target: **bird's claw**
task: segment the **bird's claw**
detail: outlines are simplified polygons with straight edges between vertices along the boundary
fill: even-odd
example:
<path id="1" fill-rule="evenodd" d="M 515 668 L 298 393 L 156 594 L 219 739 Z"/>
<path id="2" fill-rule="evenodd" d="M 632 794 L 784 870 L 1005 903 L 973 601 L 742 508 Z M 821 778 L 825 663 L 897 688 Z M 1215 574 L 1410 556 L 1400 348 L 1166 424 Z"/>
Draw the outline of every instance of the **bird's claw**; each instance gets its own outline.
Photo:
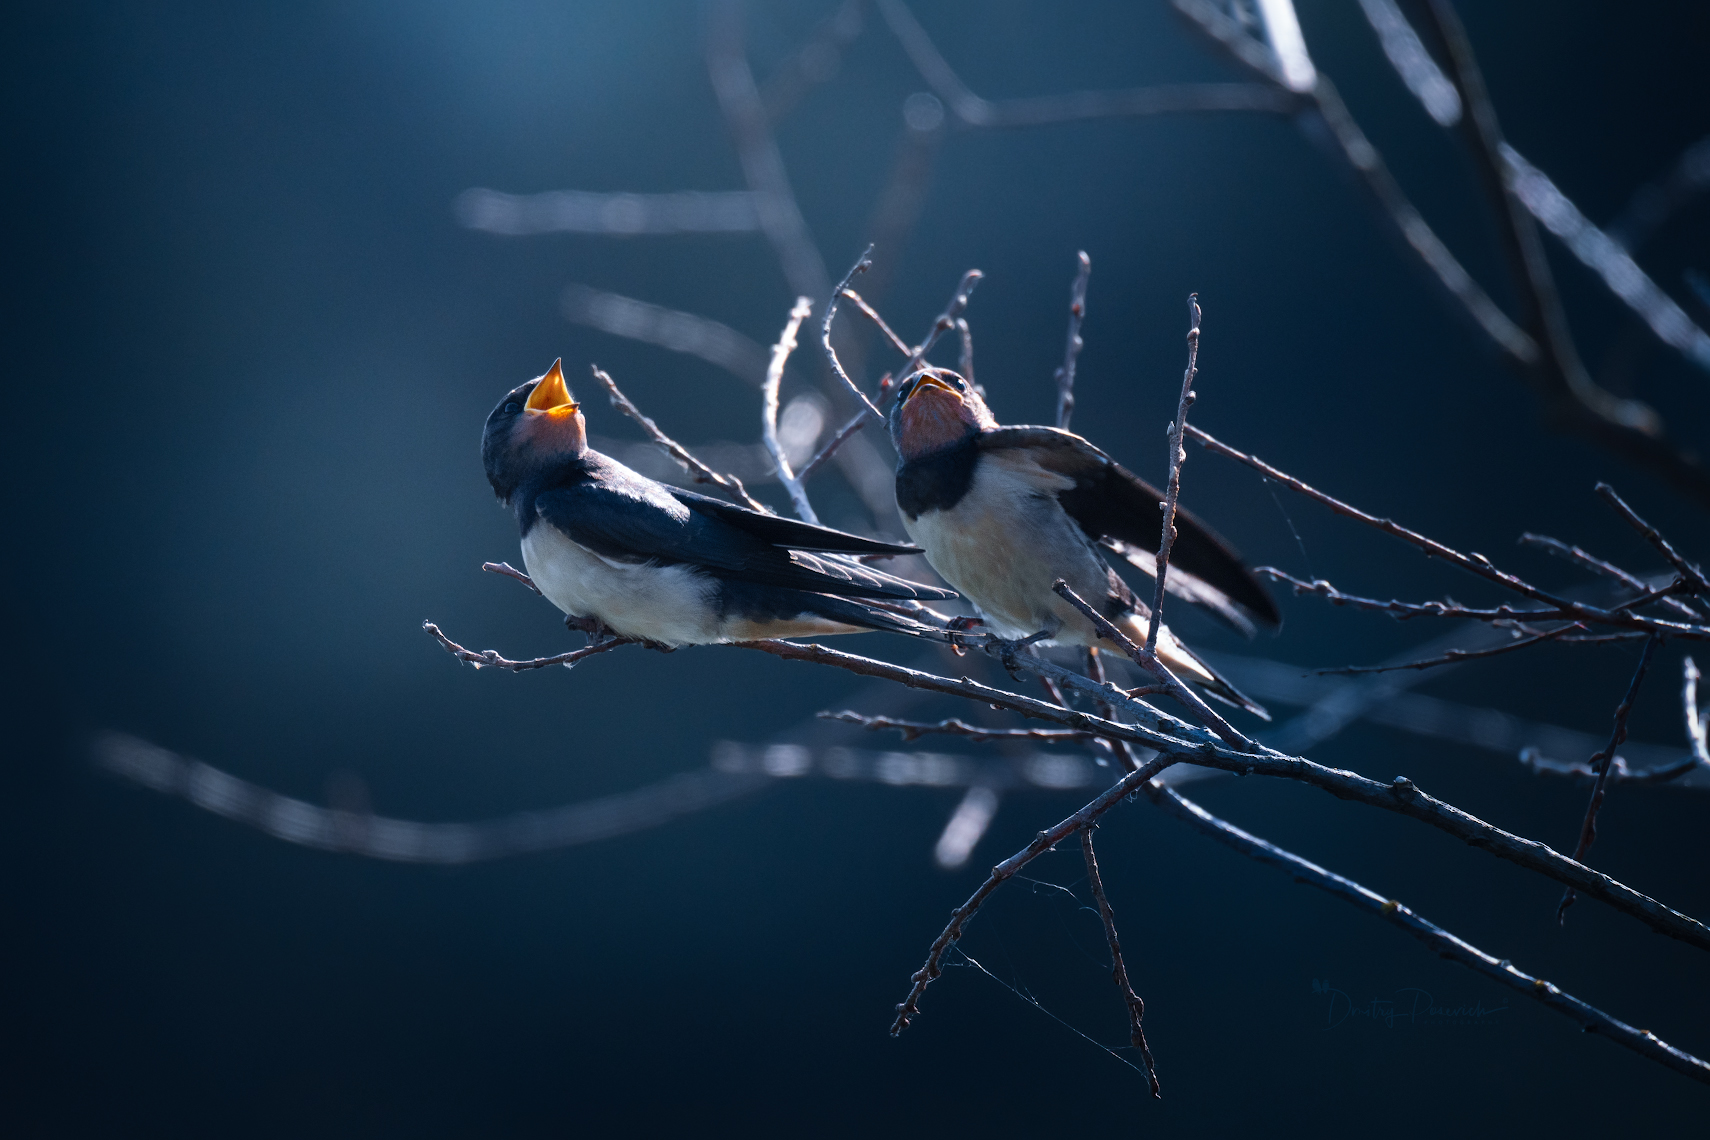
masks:
<path id="1" fill-rule="evenodd" d="M 988 635 L 987 645 L 997 650 L 1000 662 L 1013 680 L 1021 681 L 1017 659 L 1020 652 L 1028 649 L 1037 642 L 1050 638 L 1055 632 L 1051 630 L 1042 630 L 1023 638 L 1012 640 L 1000 638 L 995 635 Z"/>

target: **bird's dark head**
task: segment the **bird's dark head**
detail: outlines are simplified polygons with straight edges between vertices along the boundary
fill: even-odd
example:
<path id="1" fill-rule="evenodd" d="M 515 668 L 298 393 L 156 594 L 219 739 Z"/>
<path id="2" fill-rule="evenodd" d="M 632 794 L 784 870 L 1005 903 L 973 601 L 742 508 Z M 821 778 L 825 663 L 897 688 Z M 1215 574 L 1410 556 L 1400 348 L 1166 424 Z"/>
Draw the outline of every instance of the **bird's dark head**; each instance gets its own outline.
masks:
<path id="1" fill-rule="evenodd" d="M 556 361 L 544 375 L 515 388 L 504 397 L 487 418 L 482 441 L 482 457 L 490 484 L 501 501 L 508 502 L 519 486 L 535 474 L 580 457 L 587 451 L 585 419 L 564 380 L 560 361 Z"/>
<path id="2" fill-rule="evenodd" d="M 959 444 L 983 429 L 996 426 L 996 421 L 979 392 L 958 374 L 947 369 L 926 367 L 907 377 L 897 389 L 896 403 L 889 418 L 891 436 L 899 455 L 905 460 L 923 457 Z"/>

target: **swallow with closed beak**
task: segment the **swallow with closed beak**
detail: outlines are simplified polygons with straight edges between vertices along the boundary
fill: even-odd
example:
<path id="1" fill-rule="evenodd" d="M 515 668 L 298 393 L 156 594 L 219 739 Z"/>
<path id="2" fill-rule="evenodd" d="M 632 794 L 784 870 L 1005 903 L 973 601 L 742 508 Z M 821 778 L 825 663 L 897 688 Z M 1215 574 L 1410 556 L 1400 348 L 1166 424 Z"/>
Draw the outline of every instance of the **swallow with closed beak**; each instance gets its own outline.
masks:
<path id="1" fill-rule="evenodd" d="M 914 632 L 927 628 L 903 615 L 857 599 L 943 599 L 955 594 L 873 570 L 851 556 L 921 553 L 914 547 L 890 544 L 758 512 L 655 482 L 587 446 L 584 417 L 556 361 L 547 373 L 508 392 L 486 420 L 482 446 L 484 467 L 495 494 L 516 513 L 526 570 L 541 593 L 568 616 L 596 620 L 620 636 L 671 646 L 884 630 Z"/>
<path id="2" fill-rule="evenodd" d="M 1092 623 L 1052 589 L 1060 578 L 1138 644 L 1146 641 L 1151 610 L 1108 564 L 1100 547 L 1123 554 L 1138 567 L 1153 573 L 1161 530 L 1163 494 L 1077 434 L 1046 426 L 1000 426 L 981 395 L 955 372 L 929 366 L 904 379 L 888 423 L 899 459 L 895 494 L 905 528 L 937 572 L 976 606 L 992 631 L 1009 638 L 1040 637 L 1049 643 L 1092 647 L 1100 641 Z M 1258 625 L 1278 627 L 1281 616 L 1268 592 L 1225 541 L 1191 514 L 1179 508 L 1166 588 L 1250 636 Z M 1268 715 L 1165 629 L 1159 629 L 1158 655 L 1173 672 L 1220 699 L 1268 719 Z"/>

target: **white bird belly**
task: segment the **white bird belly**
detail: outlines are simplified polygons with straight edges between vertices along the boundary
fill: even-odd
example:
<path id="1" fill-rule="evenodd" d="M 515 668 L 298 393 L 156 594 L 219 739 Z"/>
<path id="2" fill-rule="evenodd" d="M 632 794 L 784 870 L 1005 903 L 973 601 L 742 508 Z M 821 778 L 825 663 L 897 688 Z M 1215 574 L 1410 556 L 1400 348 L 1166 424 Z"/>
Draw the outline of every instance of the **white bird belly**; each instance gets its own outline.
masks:
<path id="1" fill-rule="evenodd" d="M 982 457 L 968 492 L 949 511 L 933 510 L 903 521 L 912 540 L 924 549 L 933 568 L 977 607 L 999 636 L 1020 637 L 1049 629 L 1062 644 L 1093 644 L 1095 634 L 1090 623 L 1052 590 L 1053 582 L 1060 577 L 1092 605 L 1101 606 L 1109 593 L 1108 567 L 1057 501 L 1056 494 L 1073 486 L 1071 479 L 1040 467 L 1021 451 L 988 453 Z"/>
<path id="2" fill-rule="evenodd" d="M 667 566 L 611 561 L 577 544 L 543 520 L 531 528 L 520 544 L 527 572 L 544 596 L 566 614 L 596 618 L 618 634 L 674 645 L 706 644 L 721 640 L 720 623 L 714 602 L 717 581 L 684 564 Z"/>

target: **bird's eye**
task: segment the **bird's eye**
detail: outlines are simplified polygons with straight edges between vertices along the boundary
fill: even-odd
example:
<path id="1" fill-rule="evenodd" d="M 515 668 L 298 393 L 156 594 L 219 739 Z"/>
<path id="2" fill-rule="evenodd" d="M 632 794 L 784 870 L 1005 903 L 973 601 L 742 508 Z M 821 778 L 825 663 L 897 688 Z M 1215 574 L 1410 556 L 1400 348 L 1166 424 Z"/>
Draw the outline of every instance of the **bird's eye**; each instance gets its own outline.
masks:
<path id="1" fill-rule="evenodd" d="M 962 377 L 953 375 L 951 376 L 957 389 L 964 392 L 967 390 L 967 383 Z"/>
<path id="2" fill-rule="evenodd" d="M 518 414 L 521 410 L 521 405 L 515 401 L 508 401 L 503 408 L 503 412 L 508 415 L 513 415 Z"/>

